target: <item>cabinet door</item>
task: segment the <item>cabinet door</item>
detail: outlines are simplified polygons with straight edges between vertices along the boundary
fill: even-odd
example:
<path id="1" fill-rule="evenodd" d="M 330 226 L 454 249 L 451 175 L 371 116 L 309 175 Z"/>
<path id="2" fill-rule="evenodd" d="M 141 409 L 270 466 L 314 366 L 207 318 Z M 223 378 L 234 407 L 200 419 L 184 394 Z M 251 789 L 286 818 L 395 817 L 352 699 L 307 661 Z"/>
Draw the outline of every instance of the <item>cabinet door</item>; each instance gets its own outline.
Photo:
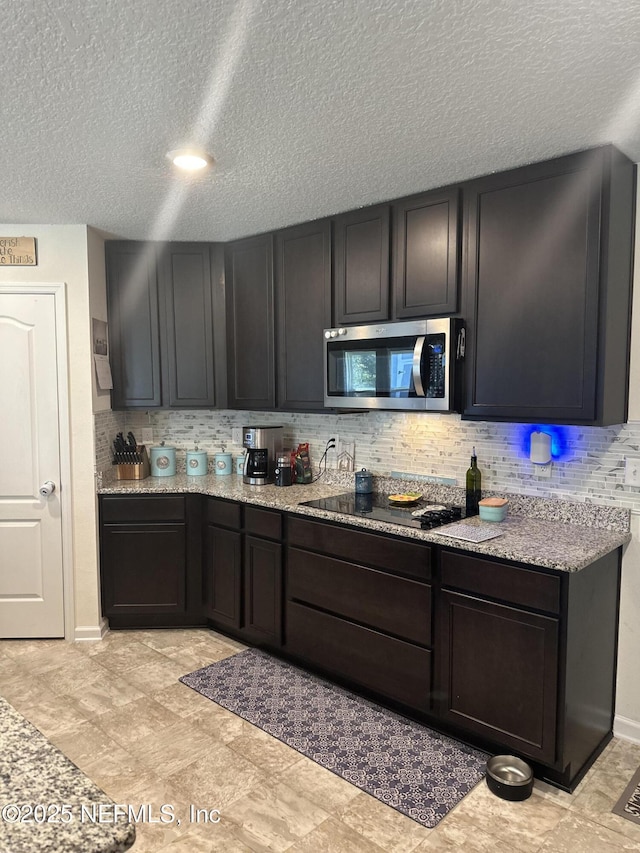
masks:
<path id="1" fill-rule="evenodd" d="M 466 246 L 464 267 L 467 326 L 467 396 L 464 415 L 528 422 L 591 421 L 596 417 L 596 361 L 598 353 L 598 317 L 600 261 L 600 196 L 602 184 L 602 164 L 599 152 L 586 152 L 484 178 L 469 184 L 464 191 Z"/>
<path id="2" fill-rule="evenodd" d="M 169 243 L 162 247 L 158 265 L 161 300 L 164 405 L 171 407 L 215 406 L 212 293 L 210 262 L 210 248 L 208 244 L 183 243 Z"/>
<path id="3" fill-rule="evenodd" d="M 268 234 L 231 243 L 225 248 L 225 267 L 227 311 L 228 407 L 242 409 L 273 408 L 275 403 L 274 321 L 272 235 Z"/>
<path id="4" fill-rule="evenodd" d="M 438 693 L 443 697 L 441 715 L 444 720 L 545 763 L 554 763 L 556 743 L 555 737 L 558 669 L 558 620 L 458 593 L 442 591 L 440 615 L 440 671 L 443 682 Z"/>
<path id="5" fill-rule="evenodd" d="M 206 595 L 207 601 L 206 610 L 208 618 L 222 626 L 241 629 L 241 599 L 242 587 L 241 564 L 242 554 L 240 533 L 211 525 L 207 526 L 206 563 Z"/>
<path id="6" fill-rule="evenodd" d="M 390 209 L 387 204 L 342 214 L 334 219 L 334 321 L 336 325 L 355 323 L 368 323 L 389 319 L 389 282 Z"/>
<path id="7" fill-rule="evenodd" d="M 277 543 L 246 535 L 245 539 L 244 582 L 244 628 L 247 636 L 255 642 L 278 646 L 282 645 L 282 546 Z"/>
<path id="8" fill-rule="evenodd" d="M 107 241 L 105 245 L 106 259 L 110 357 L 113 379 L 112 408 L 140 407 L 153 408 L 162 406 L 158 306 L 158 287 L 156 278 L 155 245 L 128 241 Z"/>
<path id="9" fill-rule="evenodd" d="M 323 408 L 324 402 L 323 330 L 331 325 L 331 224 L 328 219 L 288 229 L 275 235 L 276 263 L 276 290 L 278 323 L 277 346 L 278 381 L 278 408 L 299 410 Z"/>
<path id="10" fill-rule="evenodd" d="M 393 206 L 393 285 L 395 318 L 402 319 L 455 313 L 458 309 L 459 231 L 459 188 L 453 187 L 401 200 Z"/>
<path id="11" fill-rule="evenodd" d="M 105 616 L 132 617 L 148 614 L 186 614 L 187 593 L 186 540 L 186 524 L 177 523 L 172 524 L 105 524 L 101 530 L 101 567 L 103 582 L 104 610 Z"/>

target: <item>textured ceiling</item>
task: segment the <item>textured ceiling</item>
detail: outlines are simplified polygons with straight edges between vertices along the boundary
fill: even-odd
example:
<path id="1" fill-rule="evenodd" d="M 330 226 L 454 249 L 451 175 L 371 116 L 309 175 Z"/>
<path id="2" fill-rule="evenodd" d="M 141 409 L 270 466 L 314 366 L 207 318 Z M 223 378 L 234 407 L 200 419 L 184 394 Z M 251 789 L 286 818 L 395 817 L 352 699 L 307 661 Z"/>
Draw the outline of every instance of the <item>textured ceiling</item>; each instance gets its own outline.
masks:
<path id="1" fill-rule="evenodd" d="M 315 218 L 613 140 L 636 161 L 640 159 L 640 2 L 633 0 L 242 0 L 0 0 L 0 223 L 87 223 L 118 236 L 133 238 L 225 240 Z M 197 179 L 177 178 L 164 153 L 188 143 L 204 146 L 217 159 L 216 169 Z"/>

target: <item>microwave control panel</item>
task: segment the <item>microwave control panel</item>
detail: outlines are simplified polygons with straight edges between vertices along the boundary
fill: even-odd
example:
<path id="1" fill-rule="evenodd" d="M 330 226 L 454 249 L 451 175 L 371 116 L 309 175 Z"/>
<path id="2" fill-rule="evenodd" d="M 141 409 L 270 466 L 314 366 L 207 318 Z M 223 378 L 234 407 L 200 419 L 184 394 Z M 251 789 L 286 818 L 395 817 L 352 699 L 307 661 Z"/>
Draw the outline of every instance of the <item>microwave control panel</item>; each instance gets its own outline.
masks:
<path id="1" fill-rule="evenodd" d="M 444 333 L 427 335 L 425 339 L 423 369 L 425 396 L 429 398 L 444 398 L 445 394 L 446 374 L 446 338 Z"/>

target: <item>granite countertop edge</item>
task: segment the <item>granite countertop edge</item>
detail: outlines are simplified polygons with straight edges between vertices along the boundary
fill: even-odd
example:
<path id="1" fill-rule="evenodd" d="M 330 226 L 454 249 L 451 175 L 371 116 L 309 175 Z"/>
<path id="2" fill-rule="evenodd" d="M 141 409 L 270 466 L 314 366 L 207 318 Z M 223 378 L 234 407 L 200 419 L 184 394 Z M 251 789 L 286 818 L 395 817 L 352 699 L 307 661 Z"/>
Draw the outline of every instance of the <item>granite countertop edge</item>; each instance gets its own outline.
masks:
<path id="1" fill-rule="evenodd" d="M 244 485 L 240 476 L 192 476 L 179 474 L 169 477 L 149 477 L 142 480 L 117 480 L 104 477 L 98 484 L 98 493 L 104 495 L 203 494 L 360 528 L 479 554 L 566 572 L 576 572 L 632 540 L 629 531 L 608 529 L 516 514 L 509 515 L 502 523 L 485 522 L 476 517 L 466 520 L 468 524 L 499 530 L 501 535 L 492 540 L 476 543 L 449 538 L 441 532 L 410 528 L 357 516 L 345 515 L 300 505 L 302 502 L 344 493 L 346 486 L 320 483 L 287 487 Z"/>
<path id="2" fill-rule="evenodd" d="M 100 788 L 6 700 L 0 696 L 0 803 L 11 809 L 41 806 L 47 806 L 48 820 L 40 820 L 36 814 L 28 821 L 0 820 L 0 849 L 22 853 L 54 853 L 63 849 L 67 853 L 83 853 L 90 850 L 94 853 L 123 853 L 133 845 L 136 837 L 134 824 L 119 816 L 115 820 L 82 820 L 82 807 L 89 810 L 105 808 L 111 818 L 113 802 Z M 66 813 L 64 817 L 54 809 L 65 803 Z"/>

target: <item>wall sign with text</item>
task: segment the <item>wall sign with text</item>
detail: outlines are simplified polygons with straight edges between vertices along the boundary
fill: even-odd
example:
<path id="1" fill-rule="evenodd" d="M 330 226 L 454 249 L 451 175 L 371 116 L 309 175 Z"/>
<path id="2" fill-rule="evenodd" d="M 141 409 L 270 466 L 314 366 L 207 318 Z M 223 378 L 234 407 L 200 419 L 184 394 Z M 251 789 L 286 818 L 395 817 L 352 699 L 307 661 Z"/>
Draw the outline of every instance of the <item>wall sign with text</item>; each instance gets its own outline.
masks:
<path id="1" fill-rule="evenodd" d="M 36 246 L 36 237 L 4 237 L 0 236 L 0 266 L 28 266 L 37 265 Z"/>

